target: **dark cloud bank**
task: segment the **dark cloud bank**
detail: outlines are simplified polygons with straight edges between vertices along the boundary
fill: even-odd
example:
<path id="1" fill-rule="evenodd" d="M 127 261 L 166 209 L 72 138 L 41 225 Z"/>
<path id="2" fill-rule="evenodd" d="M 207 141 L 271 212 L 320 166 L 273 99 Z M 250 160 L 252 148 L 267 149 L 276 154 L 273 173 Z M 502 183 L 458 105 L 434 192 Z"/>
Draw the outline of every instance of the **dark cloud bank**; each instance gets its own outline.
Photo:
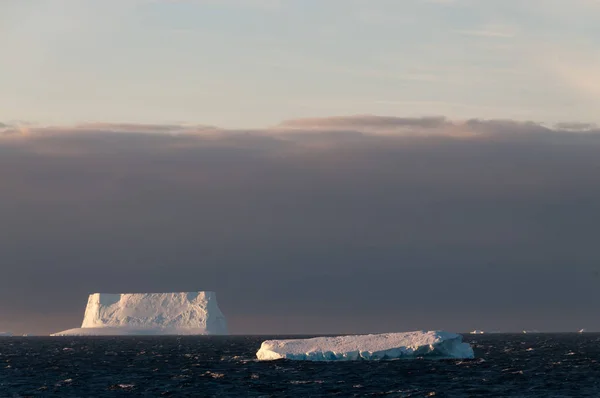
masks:
<path id="1" fill-rule="evenodd" d="M 0 133 L 0 273 L 0 329 L 44 333 L 79 326 L 88 292 L 215 290 L 234 333 L 372 332 L 438 328 L 463 331 L 475 328 L 513 330 L 528 328 L 551 330 L 600 329 L 600 250 L 597 242 L 600 235 L 600 132 L 595 126 L 571 122 L 551 128 L 532 123 L 472 120 L 458 123 L 439 118 L 416 119 L 359 117 L 291 121 L 264 131 L 224 131 L 212 127 L 111 125 L 99 124 L 65 128 L 29 128 L 25 131 L 6 126 Z"/>

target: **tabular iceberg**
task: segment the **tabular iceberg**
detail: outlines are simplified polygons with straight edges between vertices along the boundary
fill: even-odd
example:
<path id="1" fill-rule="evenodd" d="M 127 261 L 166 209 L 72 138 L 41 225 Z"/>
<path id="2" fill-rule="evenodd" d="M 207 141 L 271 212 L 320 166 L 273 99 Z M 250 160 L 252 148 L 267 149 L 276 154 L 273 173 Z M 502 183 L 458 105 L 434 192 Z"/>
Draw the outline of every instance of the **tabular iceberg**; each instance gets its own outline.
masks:
<path id="1" fill-rule="evenodd" d="M 416 331 L 414 332 L 396 333 L 327 337 L 320 337 L 308 339 L 270 340 L 264 341 L 256 355 L 259 360 L 269 360 L 284 359 L 318 361 L 357 360 L 377 360 L 407 358 L 423 357 L 440 359 L 445 358 L 474 358 L 474 353 L 470 345 L 462 341 L 462 336 L 454 333 L 439 331 Z"/>
<path id="2" fill-rule="evenodd" d="M 179 292 L 174 293 L 109 294 L 101 293 L 94 293 L 89 296 L 83 322 L 81 328 L 76 328 L 53 334 L 53 336 L 141 335 L 201 335 L 205 334 L 218 335 L 228 334 L 225 318 L 217 304 L 215 292 Z"/>
<path id="3" fill-rule="evenodd" d="M 0 332 L 0 337 L 11 337 L 14 335 L 10 332 Z"/>

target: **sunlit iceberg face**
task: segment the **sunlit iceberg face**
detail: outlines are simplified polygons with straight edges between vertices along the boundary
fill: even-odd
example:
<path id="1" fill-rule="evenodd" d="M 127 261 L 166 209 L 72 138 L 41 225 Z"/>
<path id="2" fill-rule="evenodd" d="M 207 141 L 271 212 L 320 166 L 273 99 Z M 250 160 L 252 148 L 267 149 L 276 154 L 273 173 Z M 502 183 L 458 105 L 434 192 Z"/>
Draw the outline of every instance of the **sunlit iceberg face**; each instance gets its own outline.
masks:
<path id="1" fill-rule="evenodd" d="M 176 293 L 134 293 L 114 294 L 96 293 L 89 296 L 81 328 L 67 330 L 54 335 L 191 335 L 204 334 L 219 335 L 228 334 L 227 326 L 225 318 L 218 306 L 215 292 L 178 292 Z"/>
<path id="2" fill-rule="evenodd" d="M 418 357 L 439 359 L 448 358 L 474 358 L 474 353 L 470 345 L 463 342 L 461 335 L 453 333 L 438 331 L 414 331 L 416 332 L 394 333 L 348 336 L 322 337 L 307 339 L 275 340 L 264 341 L 256 355 L 259 360 L 267 360 L 284 359 L 318 361 L 363 360 L 408 359 Z"/>

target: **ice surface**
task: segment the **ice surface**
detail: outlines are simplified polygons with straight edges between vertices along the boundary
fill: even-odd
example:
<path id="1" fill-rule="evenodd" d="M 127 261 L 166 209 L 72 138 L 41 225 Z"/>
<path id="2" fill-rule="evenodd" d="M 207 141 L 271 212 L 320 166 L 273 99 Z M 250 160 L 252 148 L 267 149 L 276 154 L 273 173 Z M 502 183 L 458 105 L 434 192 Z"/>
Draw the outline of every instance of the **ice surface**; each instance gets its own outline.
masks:
<path id="1" fill-rule="evenodd" d="M 50 335 L 53 336 L 112 336 L 135 335 L 139 336 L 144 335 L 208 335 L 227 334 L 225 333 L 212 333 L 208 332 L 203 328 L 159 328 L 161 327 L 145 328 L 119 327 L 101 327 L 97 328 L 76 328 L 70 329 Z"/>
<path id="2" fill-rule="evenodd" d="M 308 339 L 274 340 L 268 340 L 263 342 L 256 355 L 259 360 L 268 360 L 285 359 L 319 361 L 350 360 L 356 360 L 360 359 L 373 360 L 423 357 L 440 358 L 473 358 L 474 354 L 470 345 L 462 341 L 462 335 L 440 331 L 416 331 L 414 332 L 343 336 L 329 337 L 320 337 Z"/>
<path id="3" fill-rule="evenodd" d="M 53 335 L 158 335 L 173 334 L 177 335 L 204 334 L 228 334 L 226 320 L 218 306 L 215 292 L 179 292 L 177 293 L 138 293 L 112 294 L 96 293 L 89 296 L 83 322 L 81 328 L 70 329 Z"/>

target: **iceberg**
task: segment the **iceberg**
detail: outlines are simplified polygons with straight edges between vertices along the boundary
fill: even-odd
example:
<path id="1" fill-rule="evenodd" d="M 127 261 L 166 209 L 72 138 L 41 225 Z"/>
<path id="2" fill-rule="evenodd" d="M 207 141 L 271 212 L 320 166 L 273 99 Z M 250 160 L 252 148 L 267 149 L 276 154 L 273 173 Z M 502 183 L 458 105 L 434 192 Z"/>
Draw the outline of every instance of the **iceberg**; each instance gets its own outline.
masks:
<path id="1" fill-rule="evenodd" d="M 215 292 L 203 291 L 199 292 L 153 293 L 129 293 L 117 294 L 95 293 L 89 296 L 81 328 L 71 329 L 56 333 L 51 336 L 95 336 L 128 335 L 223 335 L 228 334 L 227 326 L 225 318 L 218 306 Z"/>
<path id="2" fill-rule="evenodd" d="M 372 360 L 399 359 L 408 359 L 418 357 L 441 359 L 454 358 L 466 359 L 474 357 L 473 349 L 468 343 L 464 343 L 461 335 L 442 331 L 414 331 L 414 332 L 324 337 L 305 339 L 271 340 L 264 341 L 256 354 L 260 361 L 283 359 L 317 361 Z"/>
<path id="3" fill-rule="evenodd" d="M 11 337 L 14 335 L 10 332 L 0 332 L 0 337 Z"/>

